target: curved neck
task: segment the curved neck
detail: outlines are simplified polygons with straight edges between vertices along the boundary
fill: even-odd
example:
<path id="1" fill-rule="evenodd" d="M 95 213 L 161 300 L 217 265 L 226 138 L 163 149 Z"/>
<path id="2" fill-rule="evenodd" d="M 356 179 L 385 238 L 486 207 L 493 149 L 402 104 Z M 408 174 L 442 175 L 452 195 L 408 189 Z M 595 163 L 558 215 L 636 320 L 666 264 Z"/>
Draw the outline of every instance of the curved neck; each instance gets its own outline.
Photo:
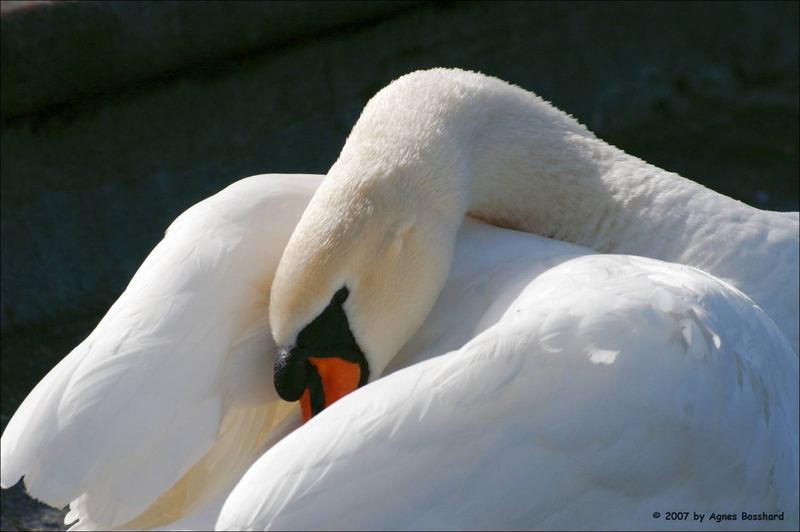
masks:
<path id="1" fill-rule="evenodd" d="M 634 254 L 696 267 L 734 284 L 763 307 L 780 326 L 797 352 L 797 217 L 757 210 L 674 174 L 648 164 L 600 140 L 571 117 L 552 107 L 535 95 L 494 78 L 461 71 L 437 70 L 413 73 L 394 82 L 368 103 L 333 170 L 355 161 L 362 170 L 367 160 L 372 169 L 361 176 L 390 185 L 398 194 L 413 195 L 416 208 L 440 212 L 442 217 L 457 228 L 466 213 L 498 225 L 583 245 L 600 252 Z"/>

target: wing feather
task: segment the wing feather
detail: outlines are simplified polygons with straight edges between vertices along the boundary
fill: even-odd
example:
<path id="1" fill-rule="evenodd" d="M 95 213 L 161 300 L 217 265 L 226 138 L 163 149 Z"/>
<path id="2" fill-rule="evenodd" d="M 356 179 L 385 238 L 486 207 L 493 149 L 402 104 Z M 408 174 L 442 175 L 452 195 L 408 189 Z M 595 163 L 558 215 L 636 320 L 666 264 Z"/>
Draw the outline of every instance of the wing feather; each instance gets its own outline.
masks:
<path id="1" fill-rule="evenodd" d="M 81 518 L 81 526 L 107 528 L 134 521 L 155 506 L 140 522 L 154 523 L 153 514 L 174 518 L 157 500 L 178 485 L 167 498 L 174 501 L 181 490 L 184 501 L 175 507 L 187 508 L 234 481 L 222 472 L 253 460 L 276 418 L 270 359 L 274 354 L 266 318 L 270 283 L 284 246 L 321 177 L 317 176 L 256 176 L 239 182 L 188 210 L 175 221 L 95 330 L 40 382 L 9 423 L 2 439 L 2 486 L 12 486 L 23 475 L 30 494 L 58 507 L 73 501 L 69 519 Z M 235 386 L 227 381 L 238 367 L 266 370 L 261 379 L 252 378 Z"/>

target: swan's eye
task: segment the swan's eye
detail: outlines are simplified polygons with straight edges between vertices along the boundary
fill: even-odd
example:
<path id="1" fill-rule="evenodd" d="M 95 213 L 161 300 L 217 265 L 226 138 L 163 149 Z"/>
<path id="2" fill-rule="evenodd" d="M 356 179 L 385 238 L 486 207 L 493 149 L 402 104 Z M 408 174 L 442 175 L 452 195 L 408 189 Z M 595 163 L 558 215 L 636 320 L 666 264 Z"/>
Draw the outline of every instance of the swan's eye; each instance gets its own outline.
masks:
<path id="1" fill-rule="evenodd" d="M 369 376 L 369 367 L 365 357 L 350 329 L 348 318 L 342 306 L 349 296 L 349 290 L 344 286 L 335 293 L 327 307 L 298 334 L 295 346 L 281 348 L 276 359 L 274 376 L 275 388 L 281 398 L 287 401 L 300 401 L 305 421 L 332 403 L 366 383 Z"/>

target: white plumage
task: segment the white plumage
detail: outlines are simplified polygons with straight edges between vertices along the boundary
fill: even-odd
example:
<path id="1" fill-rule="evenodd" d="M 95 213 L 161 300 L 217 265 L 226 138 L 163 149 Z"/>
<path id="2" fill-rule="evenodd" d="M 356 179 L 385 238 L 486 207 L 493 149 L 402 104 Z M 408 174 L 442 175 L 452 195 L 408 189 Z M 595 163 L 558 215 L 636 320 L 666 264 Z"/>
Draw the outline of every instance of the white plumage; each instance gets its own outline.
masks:
<path id="1" fill-rule="evenodd" d="M 685 529 L 686 524 L 651 517 L 657 511 L 784 513 L 784 521 L 725 523 L 725 528 L 794 528 L 797 523 L 797 358 L 772 321 L 741 292 L 696 269 L 638 257 L 594 254 L 583 248 L 473 222 L 465 225 L 457 243 L 453 271 L 427 321 L 394 362 L 400 369 L 337 402 L 273 447 L 247 473 L 226 502 L 217 527 L 233 530 L 330 529 Z M 702 525 L 717 530 L 718 522 Z"/>
<path id="2" fill-rule="evenodd" d="M 784 521 L 726 523 L 726 527 L 798 527 L 797 215 L 760 212 L 624 154 L 533 95 L 490 78 L 457 71 L 437 70 L 405 76 L 370 102 L 325 184 L 304 216 L 304 229 L 291 236 L 322 176 L 256 176 L 238 182 L 179 216 L 93 333 L 41 381 L 13 417 L 2 437 L 2 485 L 7 488 L 24 476 L 29 493 L 55 506 L 72 505 L 67 521 L 79 520 L 77 528 L 211 527 L 217 519 L 220 528 L 685 528 L 685 524 L 651 517 L 655 511 L 783 512 Z M 271 383 L 275 350 L 269 319 L 270 292 L 279 261 L 290 264 L 304 244 L 313 253 L 314 224 L 342 208 L 380 222 L 382 213 L 419 209 L 395 231 L 402 235 L 436 229 L 426 207 L 452 217 L 455 242 L 449 274 L 437 293 L 424 293 L 434 307 L 417 328 L 387 319 L 387 327 L 367 327 L 377 313 L 348 307 L 357 340 L 377 347 L 393 325 L 414 332 L 387 361 L 373 355 L 374 381 L 336 403 L 301 428 L 296 406 L 279 400 Z M 374 240 L 377 229 L 370 225 L 350 243 L 334 230 L 323 236 L 335 255 Z M 335 272 L 306 287 L 303 312 L 319 312 L 328 285 L 340 279 Z M 590 246 L 583 247 L 469 220 L 458 228 L 464 213 Z M 400 301 L 404 283 L 392 282 L 361 297 L 370 302 Z M 670 259 L 678 264 L 627 255 L 600 255 L 589 249 Z M 290 332 L 297 317 L 277 315 Z M 281 258 L 291 237 L 297 241 L 293 252 Z M 388 250 L 414 250 L 413 241 Z M 287 299 L 287 274 L 278 294 Z M 480 119 L 480 136 L 469 128 Z"/>
<path id="3" fill-rule="evenodd" d="M 286 242 L 319 180 L 317 176 L 257 176 L 239 182 L 188 210 L 171 225 L 163 241 L 156 247 L 96 329 L 38 384 L 10 421 L 2 437 L 2 485 L 8 488 L 23 475 L 30 494 L 57 507 L 72 503 L 72 516 L 102 528 L 126 525 L 135 528 L 165 524 L 217 494 L 218 489 L 228 486 L 254 458 L 272 426 L 278 402 L 271 379 L 274 352 L 267 317 L 270 282 Z M 140 515 L 194 466 L 188 477 L 145 517 Z"/>

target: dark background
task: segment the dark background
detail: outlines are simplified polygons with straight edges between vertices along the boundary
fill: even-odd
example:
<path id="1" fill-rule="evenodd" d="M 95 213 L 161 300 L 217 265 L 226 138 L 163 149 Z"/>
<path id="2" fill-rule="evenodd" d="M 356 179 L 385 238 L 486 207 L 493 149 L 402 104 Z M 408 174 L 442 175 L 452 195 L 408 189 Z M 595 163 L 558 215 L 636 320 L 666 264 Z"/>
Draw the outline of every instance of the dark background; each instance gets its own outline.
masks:
<path id="1" fill-rule="evenodd" d="M 2 427 L 34 384 L 92 330 L 170 223 L 181 211 L 243 176 L 273 172 L 325 172 L 335 158 L 366 100 L 391 80 L 414 69 L 450 65 L 485 72 L 532 90 L 576 117 L 604 139 L 641 158 L 762 209 L 798 211 L 798 3 L 451 3 L 345 2 L 301 3 L 189 2 L 5 3 L 2 7 L 2 302 L 0 309 L 2 340 Z M 58 526 L 61 513 L 45 511 L 16 489 L 2 492 L 2 528 Z"/>

